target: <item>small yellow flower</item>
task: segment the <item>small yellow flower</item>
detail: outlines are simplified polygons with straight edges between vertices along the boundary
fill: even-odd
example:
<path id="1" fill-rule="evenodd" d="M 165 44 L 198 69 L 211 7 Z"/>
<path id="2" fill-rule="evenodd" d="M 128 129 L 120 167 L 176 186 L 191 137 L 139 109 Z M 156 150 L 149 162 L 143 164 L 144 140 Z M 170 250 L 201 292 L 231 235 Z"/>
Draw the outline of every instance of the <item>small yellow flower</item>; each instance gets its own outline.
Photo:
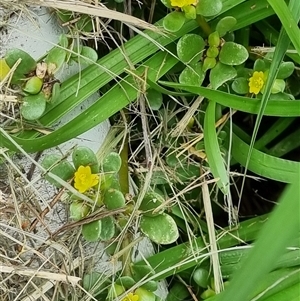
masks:
<path id="1" fill-rule="evenodd" d="M 74 187 L 81 193 L 83 193 L 92 187 L 98 184 L 99 182 L 99 177 L 97 174 L 93 174 L 92 175 L 90 166 L 83 166 L 81 165 L 75 173 L 74 183 Z"/>
<path id="2" fill-rule="evenodd" d="M 252 77 L 250 77 L 249 82 L 249 92 L 257 95 L 262 89 L 264 85 L 265 81 L 265 76 L 263 72 L 261 70 L 260 72 L 256 71 L 255 70 Z"/>
<path id="3" fill-rule="evenodd" d="M 128 293 L 126 297 L 121 300 L 124 301 L 137 301 L 139 300 L 139 296 L 135 294 L 131 293 Z"/>
<path id="4" fill-rule="evenodd" d="M 6 76 L 8 74 L 10 70 L 10 68 L 7 64 L 5 60 L 6 59 L 0 59 L 0 81 L 2 81 Z"/>
<path id="5" fill-rule="evenodd" d="M 197 4 L 198 1 L 194 0 L 171 0 L 171 5 L 174 7 L 178 7 L 182 8 L 182 7 L 190 5 Z"/>

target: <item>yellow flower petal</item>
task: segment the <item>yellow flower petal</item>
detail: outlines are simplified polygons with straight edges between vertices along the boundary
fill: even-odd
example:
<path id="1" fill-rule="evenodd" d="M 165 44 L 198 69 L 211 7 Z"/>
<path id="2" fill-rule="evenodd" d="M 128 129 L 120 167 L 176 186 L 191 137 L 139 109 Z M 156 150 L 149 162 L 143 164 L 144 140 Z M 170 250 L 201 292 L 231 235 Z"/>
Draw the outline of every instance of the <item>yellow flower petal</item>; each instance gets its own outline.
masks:
<path id="1" fill-rule="evenodd" d="M 10 70 L 10 68 L 7 64 L 5 60 L 6 59 L 0 59 L 0 81 L 2 81 L 6 76 L 8 74 Z"/>
<path id="2" fill-rule="evenodd" d="M 126 297 L 121 300 L 124 301 L 137 301 L 139 300 L 139 296 L 135 294 L 131 293 L 128 293 Z"/>
<path id="3" fill-rule="evenodd" d="M 262 89 L 264 85 L 265 77 L 264 73 L 261 70 L 260 72 L 256 71 L 255 70 L 252 77 L 250 77 L 249 82 L 249 92 L 257 95 Z"/>
<path id="4" fill-rule="evenodd" d="M 90 166 L 79 166 L 78 170 L 75 172 L 74 181 L 74 187 L 81 193 L 83 193 L 99 183 L 99 177 L 97 174 L 93 174 L 92 175 Z"/>

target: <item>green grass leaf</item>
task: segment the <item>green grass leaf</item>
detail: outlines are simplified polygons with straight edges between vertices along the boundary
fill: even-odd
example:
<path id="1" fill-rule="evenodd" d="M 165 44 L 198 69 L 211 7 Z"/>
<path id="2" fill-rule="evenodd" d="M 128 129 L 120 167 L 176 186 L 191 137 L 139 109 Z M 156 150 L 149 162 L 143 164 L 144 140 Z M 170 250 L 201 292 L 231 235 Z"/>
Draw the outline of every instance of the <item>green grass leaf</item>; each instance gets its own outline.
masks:
<path id="1" fill-rule="evenodd" d="M 204 136 L 205 150 L 208 160 L 209 165 L 212 173 L 215 179 L 220 179 L 216 183 L 223 193 L 227 195 L 229 191 L 229 179 L 224 162 L 224 160 L 221 153 L 215 126 L 215 115 L 216 105 L 215 101 L 210 101 L 206 110 L 204 122 Z"/>
<path id="2" fill-rule="evenodd" d="M 275 180 L 286 183 L 291 183 L 298 177 L 299 179 L 300 163 L 271 156 L 258 150 L 253 148 L 252 154 L 247 168 L 258 175 Z M 246 165 L 248 155 L 250 146 L 246 143 L 234 133 L 232 135 L 232 155 L 234 159 L 244 166 Z"/>
<path id="3" fill-rule="evenodd" d="M 300 193 L 299 186 L 299 170 L 298 172 L 298 178 L 295 178 L 293 183 L 287 187 L 280 199 L 280 203 L 275 208 L 269 219 L 260 232 L 258 236 L 253 249 L 249 252 L 249 256 L 244 260 L 242 262 L 242 267 L 233 276 L 227 289 L 216 298 L 217 301 L 248 301 L 253 297 L 258 283 L 263 280 L 267 273 L 271 270 L 279 256 L 284 253 L 285 248 L 296 238 L 300 231 L 299 206 Z"/>
<path id="4" fill-rule="evenodd" d="M 247 97 L 238 96 L 233 94 L 229 94 L 221 91 L 218 91 L 203 87 L 190 86 L 171 82 L 160 81 L 160 83 L 166 86 L 187 91 L 195 94 L 203 96 L 220 104 L 226 107 L 245 112 L 254 114 L 258 114 L 261 102 L 261 100 Z M 296 117 L 300 116 L 300 104 L 299 100 L 292 101 L 282 100 L 270 100 L 267 104 L 264 115 L 268 116 L 289 117 Z M 164 92 L 165 94 L 167 90 L 165 88 Z"/>

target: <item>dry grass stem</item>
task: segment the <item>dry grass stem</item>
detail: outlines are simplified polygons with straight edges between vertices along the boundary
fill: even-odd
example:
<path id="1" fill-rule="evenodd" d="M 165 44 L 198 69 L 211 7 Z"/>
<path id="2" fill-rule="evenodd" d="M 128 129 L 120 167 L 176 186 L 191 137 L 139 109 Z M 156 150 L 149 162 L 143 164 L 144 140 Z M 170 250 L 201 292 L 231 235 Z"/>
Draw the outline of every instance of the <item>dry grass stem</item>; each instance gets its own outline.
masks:
<path id="1" fill-rule="evenodd" d="M 0 269 L 1 273 L 10 273 L 17 274 L 23 276 L 36 277 L 50 280 L 51 281 L 61 281 L 74 284 L 75 284 L 82 279 L 79 277 L 72 276 L 66 275 L 60 273 L 56 273 L 44 271 L 38 271 L 35 269 L 25 268 L 18 266 L 8 266 L 0 265 Z"/>
<path id="2" fill-rule="evenodd" d="M 130 24 L 144 29 L 148 29 L 154 31 L 158 31 L 157 27 L 135 17 L 106 8 L 103 4 L 99 3 L 101 6 L 95 6 L 85 2 L 81 1 L 70 1 L 54 0 L 56 1 L 48 0 L 26 0 L 25 2 L 28 4 L 42 6 L 46 7 L 50 7 L 54 9 L 59 9 L 77 12 L 79 13 L 96 16 L 104 18 L 112 19 L 120 21 L 126 24 Z"/>
<path id="3" fill-rule="evenodd" d="M 207 182 L 204 179 L 202 187 L 202 191 L 203 201 L 206 219 L 207 224 L 208 228 L 209 240 L 209 248 L 211 252 L 211 259 L 213 270 L 214 282 L 215 286 L 215 290 L 217 294 L 221 292 L 223 289 L 223 284 L 222 275 L 220 270 L 220 266 L 218 250 L 216 238 L 214 222 L 212 208 L 211 203 L 210 194 Z"/>

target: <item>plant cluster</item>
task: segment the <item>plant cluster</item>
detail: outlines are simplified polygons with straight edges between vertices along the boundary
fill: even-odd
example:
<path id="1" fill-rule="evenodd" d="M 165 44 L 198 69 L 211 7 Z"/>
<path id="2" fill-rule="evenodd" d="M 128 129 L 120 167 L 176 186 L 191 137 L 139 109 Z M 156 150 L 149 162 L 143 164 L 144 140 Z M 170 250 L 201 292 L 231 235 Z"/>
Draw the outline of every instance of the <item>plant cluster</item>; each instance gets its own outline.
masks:
<path id="1" fill-rule="evenodd" d="M 96 61 L 98 56 L 95 50 L 89 47 L 81 45 L 75 46 L 73 39 L 69 40 L 65 35 L 61 35 L 58 45 L 50 50 L 44 57 L 36 61 L 27 53 L 20 49 L 12 49 L 7 52 L 4 57 L 0 59 L 0 81 L 6 79 L 15 89 L 20 102 L 20 111 L 22 116 L 25 120 L 32 121 L 38 120 L 51 106 L 56 103 L 61 96 L 60 89 L 60 82 L 55 78 L 55 74 L 61 69 L 64 64 L 73 61 L 83 64 L 89 64 Z"/>
<path id="2" fill-rule="evenodd" d="M 169 11 L 157 25 L 165 29 L 164 33 L 147 31 L 130 39 L 120 49 L 116 49 L 81 72 L 81 82 L 75 76 L 60 85 L 60 99 L 52 103 L 51 112 L 46 110 L 33 120 L 46 127 L 51 125 L 71 108 L 82 103 L 91 93 L 101 90 L 102 96 L 82 114 L 52 133 L 41 137 L 31 131 L 12 136 L 28 152 L 45 149 L 77 136 L 110 117 L 118 126 L 120 121 L 128 123 L 120 153 L 111 152 L 100 161 L 88 147 L 76 147 L 72 153 L 72 164 L 67 157 L 52 155 L 46 156 L 42 163 L 46 179 L 59 188 L 67 184 L 52 178 L 52 173 L 71 185 L 66 193 L 72 221 L 81 221 L 82 236 L 89 242 L 104 241 L 107 245 L 107 252 L 115 258 L 125 253 L 122 269 L 109 279 L 97 271 L 85 272 L 82 286 L 98 300 L 147 301 L 159 300 L 156 291 L 159 280 L 169 279 L 169 293 L 166 301 L 194 299 L 212 301 L 252 300 L 267 301 L 297 298 L 299 287 L 299 209 L 299 157 L 299 120 L 299 78 L 300 50 L 298 21 L 300 8 L 299 0 L 290 0 L 288 5 L 274 0 L 250 1 L 192 0 L 161 0 Z M 30 69 L 16 69 L 14 76 L 22 75 L 14 84 L 20 87 L 25 99 L 43 93 L 43 85 L 54 79 L 50 63 L 60 66 L 73 55 L 64 49 L 74 49 L 71 42 L 62 37 L 59 46 L 52 49 L 45 58 L 45 79 L 38 77 L 40 67 L 31 59 Z M 260 196 L 253 183 L 246 179 L 248 169 L 257 177 L 263 177 L 267 186 L 274 180 L 287 186 L 280 199 L 281 203 L 272 213 L 240 222 L 237 212 L 245 189 L 249 188 L 250 207 L 259 199 L 259 207 L 265 199 L 273 199 L 270 190 L 267 196 Z M 131 257 L 133 235 L 139 231 L 157 245 L 157 254 L 133 263 Z M 29 56 L 20 52 L 10 61 L 8 53 L 0 66 L 0 79 L 4 79 L 19 58 L 24 59 Z M 120 175 L 130 172 L 138 188 L 136 197 L 123 190 Z M 251 43 L 270 41 L 276 47 L 269 53 L 250 47 Z M 76 30 L 91 31 L 90 16 L 80 16 Z M 224 210 L 230 225 L 216 230 L 214 220 L 224 216 Z M 1 132 L 0 145 L 15 151 L 15 145 Z M 58 12 L 62 22 L 70 22 L 73 14 L 66 12 Z M 275 13 L 281 19 L 283 28 L 271 24 Z M 85 55 L 86 48 L 82 47 L 75 51 L 94 61 L 93 55 Z M 241 169 L 244 176 L 241 186 L 236 179 Z M 56 98 L 53 84 L 49 98 Z M 128 71 L 128 61 L 136 69 Z M 148 40 L 160 43 L 160 49 Z M 135 159 L 129 170 L 130 157 Z M 135 103 L 119 114 L 129 103 Z M 283 224 L 287 232 L 281 235 Z M 207 203 L 212 206 L 211 212 L 207 208 Z M 260 261 L 260 269 L 254 268 Z"/>

